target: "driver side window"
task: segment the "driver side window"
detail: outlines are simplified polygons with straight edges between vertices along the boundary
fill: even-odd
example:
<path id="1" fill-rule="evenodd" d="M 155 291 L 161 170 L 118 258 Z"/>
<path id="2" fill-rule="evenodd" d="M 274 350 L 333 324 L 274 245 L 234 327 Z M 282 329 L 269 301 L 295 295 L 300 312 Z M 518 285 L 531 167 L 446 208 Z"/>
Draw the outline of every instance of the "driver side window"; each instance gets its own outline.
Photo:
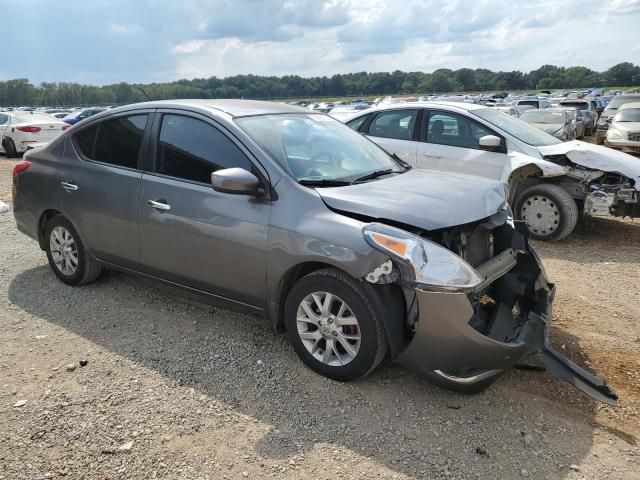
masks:
<path id="1" fill-rule="evenodd" d="M 412 140 L 414 127 L 417 115 L 417 110 L 393 110 L 381 113 L 376 116 L 369 127 L 369 135 L 376 137 L 388 138 L 404 140 Z"/>
<path id="2" fill-rule="evenodd" d="M 430 112 L 427 124 L 426 141 L 429 143 L 465 148 L 479 149 L 479 139 L 484 136 L 495 134 L 482 125 L 464 116 L 447 112 Z"/>

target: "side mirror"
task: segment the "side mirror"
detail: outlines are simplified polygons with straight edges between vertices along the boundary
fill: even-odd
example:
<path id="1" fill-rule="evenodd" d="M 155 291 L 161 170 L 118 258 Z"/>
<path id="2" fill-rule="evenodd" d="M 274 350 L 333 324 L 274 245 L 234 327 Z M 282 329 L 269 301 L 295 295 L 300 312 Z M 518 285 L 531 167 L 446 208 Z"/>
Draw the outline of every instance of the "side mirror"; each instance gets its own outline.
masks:
<path id="1" fill-rule="evenodd" d="M 481 149 L 493 151 L 498 150 L 501 146 L 502 142 L 500 138 L 496 136 L 492 135 L 487 135 L 479 138 L 479 146 Z"/>
<path id="2" fill-rule="evenodd" d="M 232 194 L 247 195 L 255 195 L 259 193 L 259 189 L 260 181 L 253 173 L 241 168 L 229 168 L 216 171 L 211 173 L 211 182 L 214 190 L 219 192 Z"/>

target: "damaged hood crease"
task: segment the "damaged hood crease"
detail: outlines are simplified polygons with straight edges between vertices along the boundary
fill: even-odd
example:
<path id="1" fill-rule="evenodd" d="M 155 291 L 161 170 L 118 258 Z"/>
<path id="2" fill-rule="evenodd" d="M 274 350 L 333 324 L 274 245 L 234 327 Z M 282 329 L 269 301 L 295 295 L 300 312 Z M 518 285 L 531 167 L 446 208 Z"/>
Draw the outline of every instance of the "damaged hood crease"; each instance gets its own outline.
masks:
<path id="1" fill-rule="evenodd" d="M 617 173 L 625 176 L 633 180 L 635 188 L 640 191 L 640 161 L 632 156 L 625 153 L 601 146 L 578 141 L 572 141 L 553 145 L 538 147 L 540 152 L 544 156 L 549 156 L 564 155 L 573 163 L 592 169 L 612 173 Z"/>
<path id="2" fill-rule="evenodd" d="M 494 214 L 504 206 L 506 199 L 505 185 L 500 182 L 462 174 L 443 173 L 430 170 L 411 170 L 405 173 L 375 181 L 342 187 L 318 188 L 317 191 L 327 206 L 335 210 L 369 217 L 382 222 L 390 220 L 426 230 L 436 230 L 478 221 Z"/>

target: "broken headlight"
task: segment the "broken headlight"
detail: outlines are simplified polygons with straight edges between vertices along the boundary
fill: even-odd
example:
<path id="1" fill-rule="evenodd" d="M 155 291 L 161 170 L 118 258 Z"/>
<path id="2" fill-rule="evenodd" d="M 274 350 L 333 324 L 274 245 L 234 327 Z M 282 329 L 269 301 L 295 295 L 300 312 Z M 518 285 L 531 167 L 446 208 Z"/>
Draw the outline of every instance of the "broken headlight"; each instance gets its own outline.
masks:
<path id="1" fill-rule="evenodd" d="M 374 248 L 388 255 L 398 263 L 404 280 L 413 283 L 418 287 L 429 290 L 448 291 L 470 291 L 482 282 L 482 278 L 475 269 L 459 256 L 444 247 L 425 239 L 400 229 L 377 223 L 372 223 L 363 226 L 363 235 L 368 244 Z"/>

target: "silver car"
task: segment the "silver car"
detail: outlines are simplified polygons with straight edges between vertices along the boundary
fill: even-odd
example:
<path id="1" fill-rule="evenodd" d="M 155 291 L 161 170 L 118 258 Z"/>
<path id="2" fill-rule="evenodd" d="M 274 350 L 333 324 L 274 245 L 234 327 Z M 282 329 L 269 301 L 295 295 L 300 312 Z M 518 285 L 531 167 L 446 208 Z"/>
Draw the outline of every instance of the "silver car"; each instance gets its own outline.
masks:
<path id="1" fill-rule="evenodd" d="M 14 215 L 19 229 L 40 243 L 56 276 L 71 286 L 96 280 L 105 267 L 137 273 L 223 299 L 265 316 L 286 332 L 296 352 L 311 370 L 344 382 L 365 376 L 387 357 L 447 387 L 470 392 L 485 388 L 497 375 L 535 352 L 541 354 L 551 373 L 568 380 L 597 399 L 614 404 L 617 396 L 602 382 L 551 349 L 547 340 L 554 290 L 526 236 L 526 228 L 512 220 L 501 183 L 475 177 L 417 170 L 394 158 L 366 138 L 331 117 L 292 106 L 267 102 L 195 100 L 145 103 L 113 109 L 79 123 L 47 147 L 30 151 L 14 170 Z"/>

